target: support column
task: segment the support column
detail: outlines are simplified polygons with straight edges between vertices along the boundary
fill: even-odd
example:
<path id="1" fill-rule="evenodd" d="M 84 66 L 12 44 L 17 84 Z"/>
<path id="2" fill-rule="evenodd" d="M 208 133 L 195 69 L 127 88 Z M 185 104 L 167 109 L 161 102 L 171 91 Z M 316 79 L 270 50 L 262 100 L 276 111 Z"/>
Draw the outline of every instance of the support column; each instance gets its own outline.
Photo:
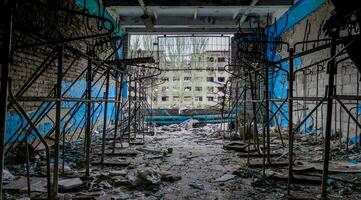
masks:
<path id="1" fill-rule="evenodd" d="M 4 9 L 4 17 L 5 15 L 4 24 L 4 28 L 5 30 L 3 36 L 3 43 L 1 64 L 2 66 L 1 71 L 0 104 L 0 171 L 0 199 L 2 199 L 2 184 L 4 164 L 5 148 L 5 142 L 6 126 L 7 114 L 8 84 L 10 64 L 10 57 L 12 38 L 12 31 L 13 13 L 13 9 L 11 5 L 10 8 Z"/>

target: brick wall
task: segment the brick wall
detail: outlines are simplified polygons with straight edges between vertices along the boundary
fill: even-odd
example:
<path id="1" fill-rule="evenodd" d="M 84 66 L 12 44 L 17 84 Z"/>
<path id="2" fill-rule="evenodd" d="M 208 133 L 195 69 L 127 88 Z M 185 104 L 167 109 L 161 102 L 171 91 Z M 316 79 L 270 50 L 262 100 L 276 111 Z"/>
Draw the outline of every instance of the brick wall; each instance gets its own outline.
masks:
<path id="1" fill-rule="evenodd" d="M 15 51 L 12 60 L 10 70 L 10 76 L 12 80 L 12 85 L 11 90 L 15 95 L 28 79 L 32 77 L 34 73 L 44 60 L 56 46 L 52 45 L 42 45 L 32 48 L 27 48 Z M 38 21 L 48 22 L 51 24 L 57 22 L 57 26 L 51 27 L 58 29 L 52 31 L 61 35 L 65 38 L 81 36 L 91 33 L 89 25 L 93 31 L 97 29 L 96 21 L 93 18 L 88 21 L 89 26 L 85 23 L 83 17 L 75 15 L 72 16 L 64 16 L 66 13 L 59 12 L 53 15 L 51 12 L 41 11 L 43 15 Z M 37 43 L 43 41 L 49 37 L 54 36 L 49 34 L 49 28 L 44 28 L 35 23 L 36 17 L 30 18 L 33 23 L 31 25 L 28 18 L 32 16 L 21 17 L 22 10 L 20 7 L 18 15 L 15 15 L 13 39 L 13 48 L 21 45 Z M 74 63 L 63 78 L 63 92 L 87 66 L 88 61 L 85 57 L 80 57 L 70 50 L 72 48 L 79 50 L 86 54 L 86 42 L 93 42 L 90 38 L 89 40 L 81 40 L 65 43 L 68 48 L 64 51 L 63 68 L 64 72 L 75 59 Z M 55 85 L 57 78 L 56 58 L 44 72 L 22 96 L 46 97 Z M 7 123 L 7 139 L 21 124 L 21 117 L 10 107 Z M 80 97 L 85 91 L 85 72 L 69 91 L 65 95 L 65 97 Z M 38 126 L 40 130 L 45 132 L 50 127 L 42 129 L 45 124 L 51 125 L 55 118 L 55 111 L 54 109 L 49 112 L 48 117 L 45 117 Z M 23 107 L 30 115 L 39 108 L 42 102 L 21 102 Z M 104 77 L 92 89 L 93 97 L 98 93 L 101 98 L 105 89 L 102 85 Z M 105 49 L 98 49 L 97 54 L 101 59 L 107 56 L 113 49 L 108 47 Z M 74 103 L 62 102 L 62 115 L 64 115 Z M 114 97 L 115 93 L 115 81 L 111 78 L 110 85 L 110 97 Z M 78 118 L 84 116 L 85 109 L 84 105 L 79 111 L 75 117 Z M 108 117 L 110 117 L 113 108 L 113 104 L 109 104 Z M 104 29 L 93 33 L 100 33 L 108 31 Z M 98 80 L 100 73 L 95 76 L 94 80 Z M 76 123 L 80 123 L 80 119 L 76 119 Z M 103 114 L 101 114 L 99 119 L 103 119 Z M 69 125 L 77 126 L 73 122 Z M 64 20 L 70 17 L 72 18 L 67 21 Z M 0 28 L 0 32 L 3 32 L 2 28 Z M 28 15 L 32 14 L 29 10 Z"/>

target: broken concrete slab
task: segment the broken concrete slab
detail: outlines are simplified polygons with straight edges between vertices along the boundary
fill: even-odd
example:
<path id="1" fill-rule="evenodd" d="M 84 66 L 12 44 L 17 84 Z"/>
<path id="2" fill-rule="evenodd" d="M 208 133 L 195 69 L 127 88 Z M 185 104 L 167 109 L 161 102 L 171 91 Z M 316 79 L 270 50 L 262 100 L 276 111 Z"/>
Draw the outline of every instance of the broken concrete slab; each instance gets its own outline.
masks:
<path id="1" fill-rule="evenodd" d="M 178 176 L 168 172 L 161 172 L 159 173 L 161 177 L 162 182 L 163 181 L 170 182 L 174 182 L 182 179 L 182 177 L 180 176 Z"/>
<path id="2" fill-rule="evenodd" d="M 147 168 L 143 169 L 137 170 L 137 175 L 136 173 L 137 181 L 137 185 L 141 185 L 147 187 L 151 187 L 158 186 L 161 182 L 161 177 L 158 172 L 150 168 Z"/>
<path id="3" fill-rule="evenodd" d="M 361 173 L 361 163 L 354 163 L 347 161 L 330 161 L 329 166 L 329 173 Z M 295 162 L 296 166 L 294 168 L 295 171 L 302 171 L 307 169 L 308 170 L 322 171 L 323 167 L 323 163 L 321 162 L 312 162 L 302 161 L 299 161 Z"/>
<path id="4" fill-rule="evenodd" d="M 125 170 L 111 170 L 109 173 L 110 176 L 123 176 L 127 175 L 128 172 Z"/>
<path id="5" fill-rule="evenodd" d="M 15 176 L 12 174 L 6 169 L 4 169 L 3 172 L 3 181 L 2 179 L 3 184 L 6 184 L 15 179 Z"/>
<path id="6" fill-rule="evenodd" d="M 236 151 L 241 152 L 247 151 L 248 144 L 241 143 L 235 142 L 234 142 L 227 144 L 223 145 L 223 148 L 226 150 L 232 150 Z"/>
<path id="7" fill-rule="evenodd" d="M 226 174 L 214 180 L 214 182 L 225 182 L 233 179 L 237 176 L 236 175 L 230 174 Z"/>
<path id="8" fill-rule="evenodd" d="M 205 189 L 203 183 L 201 183 L 201 182 L 197 180 L 198 181 L 194 181 L 189 184 L 189 186 L 195 189 L 204 190 Z"/>
<path id="9" fill-rule="evenodd" d="M 65 179 L 61 180 L 58 182 L 59 188 L 59 189 L 64 190 L 68 190 L 76 188 L 82 185 L 83 183 L 80 178 L 73 178 L 69 179 Z"/>
<path id="10" fill-rule="evenodd" d="M 17 191 L 26 191 L 27 189 L 27 177 L 21 176 L 23 177 L 20 177 L 11 181 L 10 182 L 10 183 L 6 185 L 5 184 L 3 188 L 4 190 Z M 30 182 L 31 190 L 33 191 L 46 192 L 46 189 L 47 181 L 45 177 L 32 177 L 30 178 Z"/>
<path id="11" fill-rule="evenodd" d="M 125 167 L 129 165 L 131 163 L 124 161 L 104 161 L 103 163 L 99 161 L 95 162 L 92 162 L 91 165 L 96 166 L 102 165 L 107 166 L 112 166 Z"/>

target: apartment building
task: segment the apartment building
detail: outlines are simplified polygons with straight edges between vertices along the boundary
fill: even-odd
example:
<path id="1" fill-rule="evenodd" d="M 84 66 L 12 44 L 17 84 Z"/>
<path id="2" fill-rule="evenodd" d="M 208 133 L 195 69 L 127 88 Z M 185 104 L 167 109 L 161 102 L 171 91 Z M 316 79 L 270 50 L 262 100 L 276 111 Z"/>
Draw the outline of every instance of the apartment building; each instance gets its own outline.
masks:
<path id="1" fill-rule="evenodd" d="M 161 68 L 165 69 L 162 74 L 153 90 L 152 104 L 154 108 L 192 108 L 196 109 L 219 108 L 224 94 L 226 90 L 226 85 L 229 75 L 225 70 L 225 66 L 228 64 L 229 58 L 229 51 L 206 51 L 199 54 L 191 54 L 191 61 L 186 61 L 181 64 L 167 63 Z M 183 69 L 187 68 L 188 70 L 177 71 L 178 67 Z"/>

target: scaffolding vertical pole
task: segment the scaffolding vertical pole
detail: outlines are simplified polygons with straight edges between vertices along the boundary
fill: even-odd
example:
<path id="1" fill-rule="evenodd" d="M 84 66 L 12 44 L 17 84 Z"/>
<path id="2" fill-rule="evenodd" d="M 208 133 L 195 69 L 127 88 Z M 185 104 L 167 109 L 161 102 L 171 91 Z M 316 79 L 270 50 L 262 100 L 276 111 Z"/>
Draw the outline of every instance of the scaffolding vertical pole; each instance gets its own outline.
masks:
<path id="1" fill-rule="evenodd" d="M 88 59 L 87 73 L 86 76 L 86 97 L 87 101 L 86 106 L 86 127 L 85 131 L 86 149 L 86 166 L 85 177 L 89 178 L 90 174 L 90 157 L 91 137 L 91 97 L 92 77 L 92 60 L 90 59 Z"/>
<path id="2" fill-rule="evenodd" d="M 104 93 L 104 97 L 103 97 L 106 101 L 104 103 L 104 110 L 103 125 L 102 142 L 102 149 L 101 154 L 102 152 L 101 159 L 101 167 L 103 170 L 104 166 L 105 148 L 106 131 L 107 125 L 107 117 L 108 101 L 109 87 L 110 71 L 111 70 L 107 69 L 106 74 L 106 88 Z"/>
<path id="3" fill-rule="evenodd" d="M 134 122 L 133 126 L 134 132 L 134 139 L 136 139 L 137 131 L 138 131 L 138 127 L 137 127 L 139 123 L 138 122 L 137 114 L 139 114 L 138 101 L 138 97 L 137 92 L 138 94 L 138 87 L 137 87 L 138 85 L 136 80 L 134 83 L 134 94 L 135 92 L 134 97 L 135 101 L 134 102 Z"/>
<path id="4" fill-rule="evenodd" d="M 2 199 L 2 186 L 4 163 L 5 139 L 6 129 L 7 109 L 8 87 L 8 83 L 10 63 L 12 37 L 13 7 L 10 5 L 10 9 L 5 9 L 4 14 L 6 18 L 4 20 L 5 24 L 4 25 L 5 31 L 3 35 L 2 60 L 1 78 L 0 99 L 0 171 L 0 199 Z M 11 0 L 7 3 L 10 4 Z"/>
<path id="5" fill-rule="evenodd" d="M 293 126 L 293 83 L 294 79 L 293 75 L 294 67 L 294 50 L 292 47 L 289 51 L 289 69 L 288 88 L 288 121 L 289 145 L 289 162 L 288 179 L 287 190 L 287 194 L 290 195 L 290 186 L 292 182 L 293 174 L 292 170 L 293 160 L 293 139 L 294 141 Z"/>
<path id="6" fill-rule="evenodd" d="M 63 64 L 64 48 L 64 44 L 59 45 L 58 56 L 57 77 L 56 91 L 55 94 L 57 99 L 56 104 L 55 128 L 55 133 L 54 154 L 54 167 L 53 188 L 53 195 L 54 199 L 56 199 L 58 194 L 58 189 L 59 169 L 58 171 L 59 165 L 59 150 L 60 146 L 61 124 L 61 107 L 62 87 L 62 72 Z"/>
<path id="7" fill-rule="evenodd" d="M 323 163 L 322 184 L 322 198 L 326 198 L 327 194 L 327 183 L 328 175 L 329 163 L 330 143 L 331 135 L 332 113 L 333 104 L 334 88 L 335 88 L 334 83 L 334 76 L 336 72 L 336 64 L 334 56 L 336 55 L 336 42 L 338 35 L 339 31 L 338 30 L 332 33 L 332 35 L 330 52 L 331 58 L 330 62 L 329 62 L 327 67 L 328 67 L 327 71 L 329 75 L 328 87 L 327 92 L 327 110 L 326 127 L 325 136 L 323 157 L 324 161 Z"/>
<path id="8" fill-rule="evenodd" d="M 128 142 L 130 145 L 130 140 L 131 124 L 131 98 L 132 100 L 131 91 L 131 76 L 129 73 L 128 79 L 129 77 L 128 84 L 129 84 L 128 87 L 128 126 L 127 124 L 128 128 L 127 126 L 128 130 Z"/>
<path id="9" fill-rule="evenodd" d="M 266 121 L 267 125 L 266 128 L 267 146 L 267 161 L 270 165 L 271 161 L 271 158 L 270 160 L 271 154 L 271 146 L 270 133 L 270 129 L 268 121 L 269 121 L 269 115 L 270 111 L 269 106 L 269 88 L 268 84 L 269 80 L 268 65 L 266 65 L 265 84 L 265 96 L 266 102 L 265 100 L 266 106 Z"/>
<path id="10" fill-rule="evenodd" d="M 119 79 L 119 75 L 117 72 L 116 83 L 116 100 L 119 101 L 115 103 L 115 119 L 114 132 L 113 143 L 113 147 L 112 151 L 114 154 L 115 150 L 116 140 L 118 129 L 119 124 L 119 120 L 120 108 L 121 102 L 120 102 L 122 94 L 122 87 L 123 77 L 123 73 L 120 74 L 120 82 Z"/>

